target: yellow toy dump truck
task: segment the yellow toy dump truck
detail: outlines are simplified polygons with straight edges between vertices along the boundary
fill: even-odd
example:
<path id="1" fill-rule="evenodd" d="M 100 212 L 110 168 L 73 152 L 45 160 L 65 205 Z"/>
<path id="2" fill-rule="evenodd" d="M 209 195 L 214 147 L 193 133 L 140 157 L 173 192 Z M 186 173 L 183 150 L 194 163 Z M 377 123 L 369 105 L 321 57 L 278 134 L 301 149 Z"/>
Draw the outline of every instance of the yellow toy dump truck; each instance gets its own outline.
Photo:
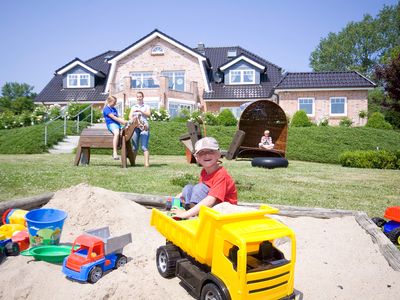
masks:
<path id="1" fill-rule="evenodd" d="M 198 218 L 179 221 L 175 220 L 157 209 L 152 209 L 151 223 L 167 240 L 166 246 L 158 247 L 156 257 L 157 268 L 162 277 L 166 278 L 178 276 L 189 289 L 193 295 L 202 300 L 209 299 L 222 300 L 251 299 L 294 299 L 294 269 L 296 254 L 295 236 L 292 230 L 278 221 L 265 215 L 275 213 L 277 209 L 264 205 L 258 210 L 236 213 L 222 214 L 206 206 L 202 206 Z"/>

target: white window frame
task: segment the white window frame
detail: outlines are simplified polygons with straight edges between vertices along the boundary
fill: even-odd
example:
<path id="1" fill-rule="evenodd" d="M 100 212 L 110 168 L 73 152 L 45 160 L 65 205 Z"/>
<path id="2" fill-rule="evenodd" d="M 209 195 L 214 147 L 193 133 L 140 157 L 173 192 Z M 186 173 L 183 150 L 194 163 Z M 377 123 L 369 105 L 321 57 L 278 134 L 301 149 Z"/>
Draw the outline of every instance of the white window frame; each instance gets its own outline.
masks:
<path id="1" fill-rule="evenodd" d="M 168 86 L 171 90 L 180 91 L 180 90 L 175 89 L 176 82 L 175 82 L 177 74 L 178 73 L 183 73 L 183 88 L 182 92 L 185 92 L 186 90 L 186 72 L 183 70 L 174 70 L 176 71 L 164 70 L 166 71 L 162 71 L 161 74 L 162 76 L 166 76 L 168 79 Z M 170 79 L 171 79 L 173 83 L 171 88 L 169 87 L 169 83 Z M 172 79 L 171 77 L 170 75 L 172 75 Z M 179 77 L 181 77 L 180 75 Z"/>
<path id="2" fill-rule="evenodd" d="M 68 74 L 67 77 L 67 88 L 86 88 L 90 87 L 90 75 L 87 73 L 83 73 L 79 74 Z M 81 79 L 85 76 L 87 76 L 88 84 L 86 85 L 81 85 L 80 83 Z M 70 80 L 76 75 L 77 85 L 70 85 Z"/>
<path id="3" fill-rule="evenodd" d="M 151 51 L 151 55 L 155 56 L 158 55 L 164 55 L 165 51 L 163 47 L 160 45 L 154 45 L 156 46 L 152 47 Z"/>
<path id="4" fill-rule="evenodd" d="M 178 116 L 181 109 L 185 108 L 189 109 L 190 113 L 192 113 L 193 112 L 195 108 L 195 104 L 177 100 L 173 99 L 175 100 L 169 100 L 168 103 L 168 111 L 169 113 L 172 118 Z M 170 105 L 176 105 L 178 106 L 177 111 L 177 115 L 172 114 L 170 109 Z"/>
<path id="5" fill-rule="evenodd" d="M 330 116 L 347 116 L 347 97 L 343 97 L 339 96 L 340 97 L 330 97 L 329 106 L 329 112 Z M 338 99 L 344 99 L 344 113 L 332 113 L 332 100 L 336 100 Z"/>
<path id="6" fill-rule="evenodd" d="M 303 98 L 298 98 L 298 110 L 301 110 L 300 105 L 301 107 L 301 103 L 300 102 L 304 100 L 312 100 L 312 110 L 311 114 L 307 113 L 307 116 L 315 116 L 315 98 L 309 97 L 301 97 Z M 302 104 L 304 104 L 303 102 Z M 307 104 L 309 104 L 308 102 Z"/>
<path id="7" fill-rule="evenodd" d="M 131 82 L 130 86 L 131 86 L 132 89 L 152 89 L 159 88 L 159 83 L 156 76 L 155 76 L 154 72 L 150 71 L 133 71 L 135 72 L 130 72 Z M 145 75 L 151 77 L 152 80 L 153 78 L 154 86 L 150 87 L 145 87 L 143 84 L 145 80 Z M 138 78 L 140 81 L 140 86 L 132 86 L 132 82 L 134 78 Z M 149 78 L 147 77 L 146 77 L 147 80 Z"/>
<path id="8" fill-rule="evenodd" d="M 229 82 L 231 85 L 248 84 L 255 84 L 255 70 L 251 69 L 236 69 L 232 70 L 229 70 Z M 250 82 L 245 82 L 244 79 L 244 73 L 246 72 L 251 72 L 252 74 L 252 81 Z M 240 76 L 240 81 L 238 82 L 232 82 L 232 76 L 233 72 L 238 72 Z"/>

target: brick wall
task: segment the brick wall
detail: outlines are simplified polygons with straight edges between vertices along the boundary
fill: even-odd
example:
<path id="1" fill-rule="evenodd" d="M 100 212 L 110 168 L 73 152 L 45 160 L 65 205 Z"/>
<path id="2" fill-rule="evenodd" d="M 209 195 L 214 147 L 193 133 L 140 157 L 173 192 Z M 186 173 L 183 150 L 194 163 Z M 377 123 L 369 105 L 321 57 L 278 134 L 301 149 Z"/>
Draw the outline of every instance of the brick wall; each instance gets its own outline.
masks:
<path id="1" fill-rule="evenodd" d="M 111 82 L 111 86 L 117 87 L 120 79 L 125 77 L 124 82 L 124 90 L 119 93 L 114 93 L 118 98 L 122 98 L 119 94 L 125 93 L 126 97 L 135 97 L 138 90 L 142 90 L 146 97 L 161 97 L 161 88 L 131 89 L 130 86 L 130 80 L 128 77 L 131 71 L 142 72 L 152 71 L 156 78 L 160 77 L 162 71 L 172 71 L 185 70 L 185 92 L 190 92 L 190 83 L 193 81 L 198 83 L 199 94 L 202 95 L 204 88 L 204 83 L 198 59 L 186 52 L 160 38 L 155 38 L 132 53 L 118 61 L 114 77 Z M 160 45 L 164 50 L 164 55 L 151 55 L 151 49 L 156 45 Z M 186 97 L 183 93 L 182 98 L 188 100 L 194 97 L 190 95 Z"/>
<path id="2" fill-rule="evenodd" d="M 330 97 L 347 97 L 347 117 L 353 121 L 353 126 L 364 126 L 367 119 L 361 120 L 358 115 L 361 110 L 368 111 L 368 103 L 367 99 L 368 91 L 364 90 L 356 91 L 349 90 L 337 91 L 333 90 L 331 91 L 307 91 L 279 92 L 279 104 L 288 116 L 292 117 L 294 113 L 298 110 L 298 98 L 314 98 L 315 111 L 315 115 L 309 118 L 315 123 L 328 116 L 330 125 L 338 125 L 343 116 L 329 116 L 330 106 Z"/>

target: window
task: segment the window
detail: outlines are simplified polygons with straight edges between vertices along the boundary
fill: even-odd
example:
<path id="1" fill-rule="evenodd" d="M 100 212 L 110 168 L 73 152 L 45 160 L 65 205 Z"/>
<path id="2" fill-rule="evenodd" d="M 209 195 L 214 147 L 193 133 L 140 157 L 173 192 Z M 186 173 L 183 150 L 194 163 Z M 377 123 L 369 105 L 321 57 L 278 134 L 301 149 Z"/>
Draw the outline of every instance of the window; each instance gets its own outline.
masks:
<path id="1" fill-rule="evenodd" d="M 159 85 L 155 77 L 152 72 L 133 72 L 129 75 L 131 75 L 131 88 L 157 88 L 160 86 Z"/>
<path id="2" fill-rule="evenodd" d="M 232 112 L 236 119 L 239 119 L 242 111 L 240 107 L 221 107 L 220 110 L 221 113 L 224 109 L 228 109 Z"/>
<path id="3" fill-rule="evenodd" d="M 314 114 L 314 98 L 299 98 L 298 101 L 298 110 L 303 110 L 308 114 L 306 115 L 313 116 Z"/>
<path id="4" fill-rule="evenodd" d="M 229 73 L 230 80 L 230 84 L 254 84 L 255 82 L 255 71 L 253 70 L 247 69 L 249 70 L 230 70 Z"/>
<path id="5" fill-rule="evenodd" d="M 169 101 L 168 108 L 169 113 L 171 117 L 172 118 L 177 117 L 182 109 L 188 109 L 191 113 L 193 110 L 193 106 L 192 104 L 182 103 L 177 102 Z"/>
<path id="6" fill-rule="evenodd" d="M 185 72 L 183 71 L 164 71 L 160 74 L 163 76 L 164 76 L 168 77 L 169 87 L 169 89 L 179 91 L 185 91 Z"/>
<path id="7" fill-rule="evenodd" d="M 90 87 L 90 85 L 89 74 L 68 74 L 67 79 L 67 88 L 77 88 Z"/>
<path id="8" fill-rule="evenodd" d="M 347 115 L 347 99 L 344 97 L 331 97 L 330 100 L 330 115 L 344 116 Z"/>
<path id="9" fill-rule="evenodd" d="M 154 46 L 151 50 L 151 55 L 164 55 L 164 49 L 159 45 Z"/>

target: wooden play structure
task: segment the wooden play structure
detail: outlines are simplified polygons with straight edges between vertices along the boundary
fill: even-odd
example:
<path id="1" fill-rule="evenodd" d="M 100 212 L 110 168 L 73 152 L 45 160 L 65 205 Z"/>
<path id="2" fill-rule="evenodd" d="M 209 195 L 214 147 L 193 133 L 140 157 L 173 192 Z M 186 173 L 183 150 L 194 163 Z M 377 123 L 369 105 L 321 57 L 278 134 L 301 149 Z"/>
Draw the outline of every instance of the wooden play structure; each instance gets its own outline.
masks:
<path id="1" fill-rule="evenodd" d="M 228 150 L 221 150 L 222 156 L 229 160 L 238 158 L 272 157 L 285 158 L 286 152 L 288 125 L 286 116 L 282 108 L 274 102 L 267 100 L 259 100 L 248 105 L 242 113 L 238 125 L 238 129 L 235 134 Z M 196 161 L 193 155 L 194 151 L 194 146 L 197 141 L 202 138 L 200 126 L 192 122 L 187 122 L 188 133 L 181 136 L 180 141 L 184 144 L 186 152 L 186 158 L 189 163 L 195 163 Z M 258 145 L 265 130 L 269 130 L 274 144 L 274 149 L 268 150 L 264 149 L 260 149 Z"/>
<path id="2" fill-rule="evenodd" d="M 90 160 L 90 150 L 94 148 L 99 149 L 111 149 L 114 147 L 112 145 L 113 137 L 112 133 L 106 129 L 100 129 L 86 128 L 81 133 L 78 145 L 75 159 L 74 163 L 77 167 L 80 163 L 83 164 L 89 164 Z M 131 139 L 133 135 L 135 128 L 141 125 L 136 117 L 132 124 L 123 128 L 120 132 L 118 147 L 121 151 L 121 167 L 126 169 L 127 165 L 127 159 L 129 159 L 131 166 L 135 166 L 135 156 L 132 149 Z"/>
<path id="3" fill-rule="evenodd" d="M 239 130 L 245 131 L 245 136 L 237 152 L 237 157 L 246 157 L 250 158 L 259 157 L 285 157 L 286 153 L 288 126 L 286 114 L 280 106 L 274 102 L 266 100 L 261 100 L 251 103 L 242 113 L 238 124 Z M 258 146 L 265 130 L 269 130 L 272 140 L 275 145 L 273 150 L 260 149 Z"/>

